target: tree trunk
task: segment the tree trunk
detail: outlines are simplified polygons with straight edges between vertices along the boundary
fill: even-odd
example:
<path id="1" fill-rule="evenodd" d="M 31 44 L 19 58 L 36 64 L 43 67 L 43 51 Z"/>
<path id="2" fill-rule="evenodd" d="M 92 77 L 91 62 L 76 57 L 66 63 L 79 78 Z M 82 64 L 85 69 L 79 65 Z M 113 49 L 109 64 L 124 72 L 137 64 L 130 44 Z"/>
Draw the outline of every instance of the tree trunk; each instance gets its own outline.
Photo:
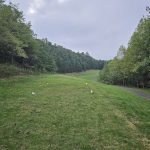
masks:
<path id="1" fill-rule="evenodd" d="M 137 80 L 137 88 L 139 88 L 139 84 Z"/>
<path id="2" fill-rule="evenodd" d="M 11 64 L 15 63 L 14 62 L 14 58 L 12 54 L 11 56 Z"/>
<path id="3" fill-rule="evenodd" d="M 142 80 L 142 84 L 143 90 L 145 88 L 144 83 Z"/>
<path id="4" fill-rule="evenodd" d="M 125 79 L 123 77 L 123 86 L 125 86 Z"/>

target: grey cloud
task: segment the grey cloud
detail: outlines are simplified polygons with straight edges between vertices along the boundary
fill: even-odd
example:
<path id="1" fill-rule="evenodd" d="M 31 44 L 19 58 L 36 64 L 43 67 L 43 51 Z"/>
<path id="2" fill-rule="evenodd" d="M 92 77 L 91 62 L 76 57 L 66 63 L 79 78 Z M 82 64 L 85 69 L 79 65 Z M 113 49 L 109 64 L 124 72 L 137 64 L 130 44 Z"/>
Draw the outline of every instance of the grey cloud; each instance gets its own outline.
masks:
<path id="1" fill-rule="evenodd" d="M 27 13 L 31 4 L 35 1 L 27 0 L 12 0 L 15 2 L 20 3 L 20 7 L 25 13 L 25 17 L 33 23 L 33 29 L 38 35 L 41 38 L 47 37 L 51 41 L 59 44 L 71 49 L 75 51 L 87 51 L 94 57 L 98 59 L 110 59 L 114 57 L 118 49 L 121 44 L 127 45 L 129 39 L 131 35 L 135 29 L 141 17 L 146 13 L 145 9 L 147 5 L 150 5 L 150 2 L 147 0 L 89 0 L 67 0 L 64 2 L 59 3 L 58 0 L 39 0 L 37 1 L 45 4 L 39 5 L 35 14 L 31 14 Z"/>

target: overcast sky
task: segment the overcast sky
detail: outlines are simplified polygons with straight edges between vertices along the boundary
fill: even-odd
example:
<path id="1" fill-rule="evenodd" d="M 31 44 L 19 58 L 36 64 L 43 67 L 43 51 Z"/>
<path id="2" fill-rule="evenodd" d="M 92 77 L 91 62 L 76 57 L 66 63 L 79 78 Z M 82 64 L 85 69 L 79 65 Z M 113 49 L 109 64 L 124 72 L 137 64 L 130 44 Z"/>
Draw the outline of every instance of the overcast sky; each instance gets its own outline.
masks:
<path id="1" fill-rule="evenodd" d="M 32 28 L 39 38 L 43 38 L 47 37 L 49 41 L 50 41 L 71 49 L 75 51 L 88 51 L 90 55 L 98 59 L 112 59 L 116 55 L 117 51 L 122 44 L 126 46 L 139 21 L 142 16 L 147 14 L 145 10 L 146 6 L 150 6 L 150 0 L 10 0 L 14 3 L 19 3 L 19 7 L 24 13 L 26 20 L 32 22 Z"/>

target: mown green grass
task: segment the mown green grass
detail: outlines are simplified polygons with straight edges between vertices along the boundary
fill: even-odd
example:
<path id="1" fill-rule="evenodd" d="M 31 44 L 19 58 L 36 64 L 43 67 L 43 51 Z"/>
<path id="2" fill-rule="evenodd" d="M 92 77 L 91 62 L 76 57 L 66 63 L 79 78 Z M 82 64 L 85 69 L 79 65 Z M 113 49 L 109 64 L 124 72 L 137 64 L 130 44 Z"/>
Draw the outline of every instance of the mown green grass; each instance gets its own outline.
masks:
<path id="1" fill-rule="evenodd" d="M 116 150 L 119 149 L 140 149 L 138 150 L 150 149 L 150 101 L 132 94 L 127 91 L 114 86 L 101 84 L 90 80 L 91 78 L 91 72 L 86 72 L 86 76 L 82 74 L 73 76 L 73 74 L 65 75 L 45 75 L 22 77 L 15 77 L 8 79 L 1 79 L 0 82 L 0 149 L 19 150 L 91 150 L 112 149 Z M 92 95 L 90 92 L 91 88 L 94 92 Z M 30 94 L 33 92 L 37 93 L 34 95 Z M 88 81 L 88 86 L 84 85 Z"/>
<path id="2" fill-rule="evenodd" d="M 91 70 L 87 71 L 78 73 L 71 73 L 67 75 L 70 75 L 84 79 L 95 81 L 97 81 L 98 80 L 99 70 Z"/>

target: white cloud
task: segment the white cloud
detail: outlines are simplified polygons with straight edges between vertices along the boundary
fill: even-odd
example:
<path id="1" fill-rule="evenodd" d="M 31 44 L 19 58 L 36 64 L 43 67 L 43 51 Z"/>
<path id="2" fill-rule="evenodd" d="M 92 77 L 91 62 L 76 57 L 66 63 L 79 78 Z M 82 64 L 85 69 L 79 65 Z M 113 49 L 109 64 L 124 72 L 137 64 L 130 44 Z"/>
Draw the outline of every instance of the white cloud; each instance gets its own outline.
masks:
<path id="1" fill-rule="evenodd" d="M 68 1 L 70 0 L 58 0 L 59 3 L 63 3 Z"/>
<path id="2" fill-rule="evenodd" d="M 31 15 L 36 14 L 40 8 L 42 8 L 45 4 L 44 0 L 33 0 L 30 4 L 28 11 L 28 14 Z"/>
<path id="3" fill-rule="evenodd" d="M 35 14 L 35 8 L 34 10 L 31 6 L 31 8 L 29 8 L 28 13 L 31 14 Z"/>

